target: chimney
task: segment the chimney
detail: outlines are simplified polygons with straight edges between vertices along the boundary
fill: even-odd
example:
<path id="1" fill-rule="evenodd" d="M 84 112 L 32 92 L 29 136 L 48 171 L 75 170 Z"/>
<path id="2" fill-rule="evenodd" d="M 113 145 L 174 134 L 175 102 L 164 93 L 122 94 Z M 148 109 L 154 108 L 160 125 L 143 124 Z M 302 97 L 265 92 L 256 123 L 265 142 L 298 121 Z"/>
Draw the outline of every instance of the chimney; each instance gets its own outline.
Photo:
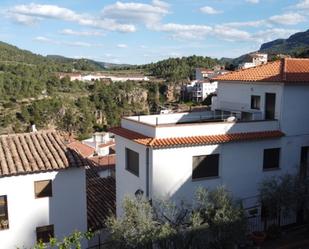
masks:
<path id="1" fill-rule="evenodd" d="M 33 124 L 31 126 L 31 132 L 34 132 L 32 133 L 37 132 L 36 126 L 37 125 Z"/>

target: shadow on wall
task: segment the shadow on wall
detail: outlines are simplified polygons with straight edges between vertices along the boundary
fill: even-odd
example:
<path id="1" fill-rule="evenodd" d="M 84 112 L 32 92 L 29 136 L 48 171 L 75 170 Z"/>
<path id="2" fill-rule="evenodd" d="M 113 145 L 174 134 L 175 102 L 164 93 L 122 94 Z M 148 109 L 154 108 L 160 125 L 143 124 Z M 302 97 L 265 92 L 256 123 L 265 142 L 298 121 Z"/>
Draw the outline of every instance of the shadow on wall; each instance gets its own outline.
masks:
<path id="1" fill-rule="evenodd" d="M 87 232 L 87 217 L 86 194 L 86 183 L 85 168 L 82 166 L 83 162 L 75 151 L 71 150 L 66 153 L 68 160 L 72 166 L 57 173 L 52 183 L 53 195 L 50 199 L 49 204 L 49 217 L 50 225 L 53 224 L 54 226 L 55 237 L 58 239 L 63 239 L 63 237 L 72 234 L 74 231 Z M 73 161 L 76 165 L 76 161 L 81 165 L 74 166 Z"/>

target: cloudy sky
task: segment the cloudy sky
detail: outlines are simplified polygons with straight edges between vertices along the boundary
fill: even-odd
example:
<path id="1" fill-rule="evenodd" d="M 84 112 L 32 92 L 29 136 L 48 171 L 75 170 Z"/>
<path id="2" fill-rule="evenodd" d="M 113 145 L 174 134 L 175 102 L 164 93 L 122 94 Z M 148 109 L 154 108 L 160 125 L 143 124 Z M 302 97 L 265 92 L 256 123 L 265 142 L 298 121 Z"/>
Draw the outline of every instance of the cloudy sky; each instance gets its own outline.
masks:
<path id="1" fill-rule="evenodd" d="M 35 0 L 31 1 L 21 0 L 0 0 L 0 40 L 43 55 L 56 54 L 77 58 L 86 58 L 117 63 L 141 64 L 170 57 L 186 56 L 194 54 L 215 57 L 236 57 L 247 52 L 257 50 L 263 42 L 279 38 L 286 38 L 295 32 L 307 30 L 309 26 L 309 0 L 172 0 L 168 1 L 154 0 L 132 0 L 128 1 L 100 0 L 47 0 L 43 1 Z"/>

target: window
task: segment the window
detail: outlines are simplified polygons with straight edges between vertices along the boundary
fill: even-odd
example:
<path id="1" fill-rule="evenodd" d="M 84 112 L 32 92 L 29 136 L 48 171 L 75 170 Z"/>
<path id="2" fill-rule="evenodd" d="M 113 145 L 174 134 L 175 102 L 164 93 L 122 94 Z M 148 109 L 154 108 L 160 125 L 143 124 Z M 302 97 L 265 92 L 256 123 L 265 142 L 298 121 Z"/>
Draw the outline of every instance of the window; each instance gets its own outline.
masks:
<path id="1" fill-rule="evenodd" d="M 35 196 L 36 198 L 51 197 L 52 195 L 52 181 L 50 180 L 45 180 L 41 181 L 36 181 L 34 182 L 35 192 Z"/>
<path id="2" fill-rule="evenodd" d="M 7 229 L 9 228 L 8 216 L 8 212 L 7 197 L 6 195 L 2 195 L 4 196 L 0 196 L 0 230 Z"/>
<path id="3" fill-rule="evenodd" d="M 219 154 L 213 154 L 209 155 L 195 156 L 193 158 L 193 166 L 192 179 L 196 179 L 210 177 L 217 177 L 219 174 Z"/>
<path id="4" fill-rule="evenodd" d="M 47 225 L 49 226 L 45 226 L 37 227 L 36 230 L 37 242 L 42 242 L 47 243 L 51 240 L 49 239 L 54 237 L 54 225 Z"/>
<path id="5" fill-rule="evenodd" d="M 255 109 L 259 110 L 260 108 L 260 96 L 254 95 L 252 95 L 251 98 L 251 109 Z"/>
<path id="6" fill-rule="evenodd" d="M 136 152 L 127 148 L 126 149 L 125 153 L 126 155 L 126 169 L 137 176 L 139 176 L 139 154 Z"/>
<path id="7" fill-rule="evenodd" d="M 280 165 L 280 148 L 273 148 L 269 149 L 265 149 L 264 152 L 263 165 L 263 169 L 278 169 Z"/>

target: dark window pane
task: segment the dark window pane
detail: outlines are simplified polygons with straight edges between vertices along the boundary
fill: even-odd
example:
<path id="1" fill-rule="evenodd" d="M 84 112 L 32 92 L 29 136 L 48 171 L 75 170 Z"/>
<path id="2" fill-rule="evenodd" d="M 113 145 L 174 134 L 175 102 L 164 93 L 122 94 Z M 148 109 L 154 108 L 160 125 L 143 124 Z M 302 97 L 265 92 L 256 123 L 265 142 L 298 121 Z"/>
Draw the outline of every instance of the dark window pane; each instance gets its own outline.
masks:
<path id="1" fill-rule="evenodd" d="M 194 156 L 193 159 L 193 166 L 192 179 L 195 179 L 207 177 L 214 177 L 219 175 L 219 154 L 210 154 L 212 155 Z"/>
<path id="2" fill-rule="evenodd" d="M 268 169 L 279 168 L 280 164 L 280 148 L 273 148 L 271 149 L 265 149 L 264 152 L 263 165 L 263 169 Z"/>
<path id="3" fill-rule="evenodd" d="M 7 229 L 9 228 L 8 213 L 7 196 L 5 195 L 1 196 L 0 197 L 0 230 Z"/>
<path id="4" fill-rule="evenodd" d="M 136 152 L 127 148 L 126 149 L 126 169 L 132 173 L 138 176 L 139 176 L 139 154 Z"/>
<path id="5" fill-rule="evenodd" d="M 43 181 L 37 181 L 34 183 L 35 187 L 35 197 L 38 198 L 47 197 L 51 197 L 52 195 L 52 181 L 50 180 L 45 180 Z"/>
<path id="6" fill-rule="evenodd" d="M 43 241 L 41 242 L 47 243 L 51 240 L 49 239 L 54 237 L 54 225 L 49 225 L 47 226 L 38 227 L 36 228 L 37 242 Z"/>
<path id="7" fill-rule="evenodd" d="M 258 109 L 259 111 L 260 107 L 260 96 L 252 95 L 251 98 L 251 109 Z"/>

